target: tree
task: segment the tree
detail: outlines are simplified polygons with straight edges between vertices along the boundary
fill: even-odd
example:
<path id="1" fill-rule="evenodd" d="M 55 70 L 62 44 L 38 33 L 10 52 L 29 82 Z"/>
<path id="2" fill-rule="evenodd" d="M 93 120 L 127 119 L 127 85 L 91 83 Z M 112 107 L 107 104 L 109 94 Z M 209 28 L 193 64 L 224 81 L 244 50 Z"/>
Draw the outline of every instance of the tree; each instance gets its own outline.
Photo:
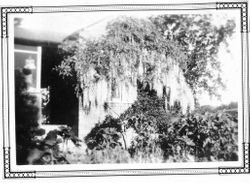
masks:
<path id="1" fill-rule="evenodd" d="M 194 94 L 200 91 L 207 91 L 211 95 L 219 97 L 217 90 L 220 87 L 224 87 L 220 73 L 220 63 L 217 57 L 218 52 L 221 44 L 223 43 L 227 45 L 227 39 L 233 34 L 235 26 L 235 22 L 233 20 L 229 20 L 223 25 L 217 26 L 213 25 L 212 20 L 212 15 L 162 15 L 150 18 L 153 23 L 154 23 L 164 39 L 178 42 L 178 44 L 182 46 L 183 50 L 189 59 L 182 61 L 180 65 L 184 73 L 186 80 L 193 90 Z"/>
<path id="2" fill-rule="evenodd" d="M 185 79 L 192 89 L 195 97 L 197 92 L 206 90 L 210 95 L 219 96 L 217 92 L 218 87 L 224 86 L 220 74 L 220 64 L 217 58 L 217 54 L 222 43 L 226 43 L 227 38 L 232 35 L 235 25 L 234 20 L 228 20 L 226 24 L 218 27 L 211 23 L 212 16 L 208 15 L 162 15 L 148 19 L 139 19 L 127 17 L 121 17 L 110 22 L 106 28 L 106 34 L 97 40 L 89 40 L 75 35 L 74 39 L 67 40 L 60 46 L 64 52 L 65 57 L 61 64 L 56 69 L 60 75 L 72 77 L 76 75 L 76 90 L 80 92 L 93 83 L 101 79 L 109 80 L 113 78 L 135 83 L 138 78 L 142 82 L 151 83 L 150 87 L 154 81 L 164 82 L 164 75 L 168 70 L 171 63 L 166 59 L 170 57 L 180 66 L 184 73 Z M 140 65 L 144 65 L 144 74 L 140 73 Z"/>
<path id="3" fill-rule="evenodd" d="M 126 17 L 119 17 L 107 25 L 106 30 L 107 34 L 101 37 L 97 40 L 91 40 L 75 35 L 69 40 L 64 41 L 61 46 L 64 55 L 64 59 L 60 65 L 55 68 L 63 77 L 72 77 L 77 74 L 76 87 L 77 91 L 81 91 L 88 87 L 93 83 L 101 79 L 110 80 L 120 78 L 118 80 L 130 82 L 136 84 L 137 79 L 143 82 L 147 82 L 151 83 L 155 80 L 163 80 L 163 76 L 169 68 L 169 63 L 166 58 L 170 56 L 178 62 L 186 59 L 185 54 L 181 51 L 181 47 L 173 40 L 162 39 L 161 33 L 157 30 L 155 25 L 149 19 L 138 19 Z M 142 74 L 139 70 L 139 66 L 143 65 L 145 72 Z"/>

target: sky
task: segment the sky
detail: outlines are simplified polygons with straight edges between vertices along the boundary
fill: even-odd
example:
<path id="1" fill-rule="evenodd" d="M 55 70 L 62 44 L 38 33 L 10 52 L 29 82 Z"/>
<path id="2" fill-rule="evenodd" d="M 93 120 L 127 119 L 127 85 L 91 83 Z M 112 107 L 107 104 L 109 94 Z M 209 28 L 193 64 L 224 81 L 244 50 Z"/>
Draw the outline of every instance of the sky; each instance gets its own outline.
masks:
<path id="1" fill-rule="evenodd" d="M 216 106 L 224 104 L 228 104 L 231 102 L 237 102 L 241 95 L 241 41 L 240 26 L 239 21 L 240 23 L 239 16 L 233 12 L 229 15 L 222 16 L 222 18 L 215 19 L 215 24 L 220 24 L 222 20 L 226 21 L 229 17 L 235 20 L 236 24 L 235 32 L 232 36 L 228 41 L 228 47 L 227 49 L 225 45 L 221 45 L 219 50 L 218 57 L 219 62 L 220 60 L 221 66 L 221 71 L 222 69 L 221 75 L 223 79 L 224 83 L 226 87 L 225 90 L 218 90 L 221 95 L 221 99 L 219 100 L 213 97 L 214 98 L 212 98 L 205 94 L 201 95 L 199 99 L 201 105 L 212 105 Z"/>
<path id="2" fill-rule="evenodd" d="M 56 32 L 58 36 L 60 35 L 62 39 L 71 34 L 80 30 L 84 30 L 85 36 L 91 38 L 98 37 L 105 33 L 105 28 L 108 22 L 119 16 L 129 16 L 139 18 L 145 18 L 153 15 L 154 16 L 167 13 L 164 11 L 149 11 L 145 12 L 141 11 L 142 12 L 84 12 L 61 14 L 63 13 L 43 14 L 44 13 L 28 15 L 30 14 L 16 15 L 24 19 L 19 27 L 30 29 L 29 30 L 39 31 L 43 30 L 44 31 Z M 235 33 L 229 41 L 228 52 L 226 48 L 222 45 L 219 50 L 218 59 L 221 64 L 222 71 L 221 75 L 226 86 L 226 89 L 218 92 L 221 94 L 221 100 L 214 98 L 209 97 L 206 93 L 202 93 L 199 97 L 199 101 L 201 105 L 211 105 L 215 106 L 223 104 L 227 104 L 233 101 L 237 101 L 240 94 L 240 84 L 241 78 L 240 73 L 241 67 L 241 49 L 239 17 L 239 13 L 235 11 L 225 11 L 225 13 L 219 12 L 214 10 L 204 11 L 200 12 L 198 11 L 189 13 L 212 13 L 214 16 L 213 24 L 218 25 L 222 24 L 228 19 L 234 19 L 236 23 Z M 169 14 L 174 12 L 167 12 Z M 186 10 L 185 13 L 188 13 Z"/>

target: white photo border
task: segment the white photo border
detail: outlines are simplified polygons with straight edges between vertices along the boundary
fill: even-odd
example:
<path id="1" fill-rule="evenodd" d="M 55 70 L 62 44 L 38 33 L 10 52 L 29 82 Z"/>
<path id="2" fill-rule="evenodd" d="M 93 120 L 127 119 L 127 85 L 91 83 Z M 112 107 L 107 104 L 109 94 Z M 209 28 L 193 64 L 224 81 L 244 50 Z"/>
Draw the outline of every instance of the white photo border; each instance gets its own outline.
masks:
<path id="1" fill-rule="evenodd" d="M 215 2 L 213 3 L 196 3 L 174 4 L 114 4 L 92 5 L 46 6 L 1 7 L 1 82 L 3 83 L 2 92 L 2 102 L 3 150 L 3 160 L 4 178 L 50 178 L 73 177 L 90 177 L 111 176 L 115 176 L 164 175 L 188 175 L 211 174 L 243 174 L 250 173 L 249 162 L 250 155 L 249 142 L 250 137 L 249 122 L 249 55 L 248 51 L 249 47 L 248 42 L 248 2 Z M 243 151 L 242 156 L 243 160 L 243 164 L 239 167 L 189 168 L 175 168 L 153 169 L 125 169 L 99 170 L 75 170 L 53 171 L 13 171 L 11 168 L 10 137 L 9 98 L 9 64 L 8 47 L 9 42 L 8 21 L 8 15 L 16 13 L 24 13 L 28 14 L 35 13 L 50 13 L 83 12 L 120 11 L 140 11 L 175 10 L 215 10 L 222 11 L 229 9 L 236 9 L 240 10 L 240 15 L 242 55 L 242 117 L 243 123 L 242 127 L 243 141 Z"/>

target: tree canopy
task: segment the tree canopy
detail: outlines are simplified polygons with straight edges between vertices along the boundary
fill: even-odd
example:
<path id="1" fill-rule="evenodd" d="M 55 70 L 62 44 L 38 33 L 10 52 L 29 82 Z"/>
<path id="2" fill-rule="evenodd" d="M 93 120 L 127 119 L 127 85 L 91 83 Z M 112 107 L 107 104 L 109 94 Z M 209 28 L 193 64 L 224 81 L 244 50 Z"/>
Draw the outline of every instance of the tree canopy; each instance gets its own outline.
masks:
<path id="1" fill-rule="evenodd" d="M 162 75 L 167 72 L 171 63 L 166 59 L 170 57 L 173 58 L 183 71 L 186 80 L 195 94 L 201 90 L 205 90 L 211 95 L 218 95 L 216 90 L 219 86 L 223 86 L 222 80 L 220 76 L 220 63 L 217 58 L 217 56 L 221 43 L 226 43 L 227 38 L 231 36 L 235 27 L 234 20 L 228 20 L 226 24 L 218 27 L 212 24 L 212 15 L 159 15 L 161 16 L 152 17 L 148 19 L 140 19 L 128 17 L 120 17 L 110 22 L 106 28 L 106 34 L 97 40 L 92 40 L 76 35 L 74 39 L 67 39 L 60 45 L 65 56 L 61 64 L 55 68 L 63 77 L 68 77 L 77 76 L 76 87 L 77 91 L 82 90 L 100 79 L 108 79 L 117 78 L 136 83 L 134 80 L 139 78 L 142 81 L 163 80 Z M 140 69 L 140 64 L 144 64 L 144 73 L 142 76 Z"/>
<path id="2" fill-rule="evenodd" d="M 187 59 L 181 65 L 184 72 L 185 77 L 188 83 L 192 88 L 194 92 L 201 90 L 205 90 L 211 95 L 218 96 L 217 89 L 222 86 L 223 87 L 222 79 L 220 75 L 221 70 L 220 63 L 217 57 L 221 43 L 225 43 L 227 46 L 227 41 L 229 37 L 233 34 L 235 27 L 235 22 L 229 19 L 226 23 L 219 26 L 215 26 L 212 22 L 212 15 L 161 15 L 163 16 L 152 17 L 151 20 L 156 26 L 161 33 L 164 39 L 176 41 L 183 49 L 187 55 Z"/>

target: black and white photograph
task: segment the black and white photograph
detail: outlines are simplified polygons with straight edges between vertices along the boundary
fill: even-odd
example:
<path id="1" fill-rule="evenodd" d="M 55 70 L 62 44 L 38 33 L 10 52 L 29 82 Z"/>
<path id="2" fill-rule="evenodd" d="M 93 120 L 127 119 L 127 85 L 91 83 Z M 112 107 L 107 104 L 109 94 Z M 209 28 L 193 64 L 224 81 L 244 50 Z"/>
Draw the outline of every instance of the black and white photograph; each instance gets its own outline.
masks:
<path id="1" fill-rule="evenodd" d="M 8 21 L 4 28 L 9 30 L 2 33 L 2 38 L 7 37 L 7 42 L 2 40 L 2 51 L 8 50 L 1 58 L 8 60 L 1 67 L 3 72 L 5 85 L 9 90 L 3 90 L 3 100 L 8 109 L 4 118 L 3 129 L 8 129 L 3 134 L 5 147 L 12 147 L 5 150 L 12 165 L 22 171 L 37 169 L 37 175 L 43 176 L 47 169 L 65 170 L 69 167 L 82 166 L 86 169 L 97 170 L 123 169 L 176 168 L 194 168 L 209 173 L 249 173 L 248 153 L 249 133 L 248 97 L 248 52 L 243 34 L 247 27 L 242 20 L 244 9 L 247 3 L 225 4 L 228 9 L 220 10 L 223 6 L 217 4 L 192 6 L 185 5 L 184 10 L 181 11 L 182 6 L 139 6 L 91 6 L 81 10 L 81 6 L 65 8 L 57 7 L 45 8 L 41 7 L 2 8 L 2 22 L 9 11 Z M 199 10 L 200 6 L 214 7 Z M 223 170 L 223 166 L 232 168 Z"/>

